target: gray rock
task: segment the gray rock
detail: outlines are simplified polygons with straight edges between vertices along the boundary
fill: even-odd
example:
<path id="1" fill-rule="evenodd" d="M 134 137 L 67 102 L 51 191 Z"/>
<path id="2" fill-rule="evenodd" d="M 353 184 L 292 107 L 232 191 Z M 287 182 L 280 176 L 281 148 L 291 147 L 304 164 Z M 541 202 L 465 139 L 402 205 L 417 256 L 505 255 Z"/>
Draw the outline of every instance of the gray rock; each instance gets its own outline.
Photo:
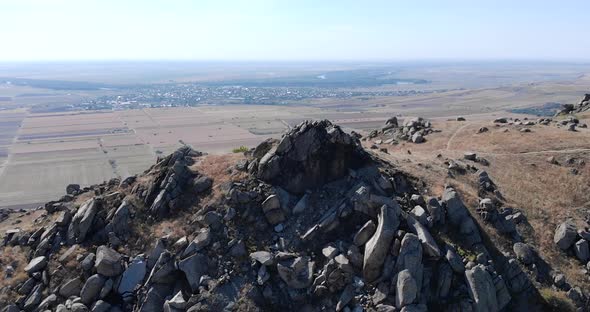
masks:
<path id="1" fill-rule="evenodd" d="M 96 255 L 93 253 L 89 253 L 84 259 L 81 264 L 82 269 L 85 271 L 89 271 L 94 267 L 95 263 Z"/>
<path id="2" fill-rule="evenodd" d="M 281 205 L 278 195 L 270 195 L 262 204 L 263 212 L 268 222 L 273 225 L 276 225 L 285 221 L 286 219 L 285 214 L 282 208 L 281 209 Z"/>
<path id="3" fill-rule="evenodd" d="M 30 274 L 43 270 L 47 265 L 47 259 L 44 255 L 39 257 L 33 258 L 29 263 L 24 269 L 28 274 Z"/>
<path id="4" fill-rule="evenodd" d="M 420 205 L 416 205 L 411 211 L 411 215 L 419 222 L 424 225 L 428 224 L 427 217 L 428 219 L 428 214 L 427 214 L 425 209 L 421 206 Z"/>
<path id="5" fill-rule="evenodd" d="M 436 224 L 444 224 L 445 222 L 445 213 L 444 209 L 436 198 L 429 198 L 427 205 L 426 203 L 426 208 L 428 212 L 433 219 L 433 223 Z"/>
<path id="6" fill-rule="evenodd" d="M 66 194 L 72 195 L 76 195 L 80 190 L 80 185 L 76 184 L 68 184 L 66 188 Z"/>
<path id="7" fill-rule="evenodd" d="M 187 307 L 187 303 L 184 298 L 181 291 L 179 291 L 174 297 L 170 299 L 165 301 L 164 306 L 164 312 L 170 312 L 185 311 L 186 307 Z"/>
<path id="8" fill-rule="evenodd" d="M 346 133 L 337 126 L 326 120 L 320 121 L 306 121 L 293 128 L 283 137 L 278 145 L 267 152 L 260 160 L 257 175 L 262 180 L 281 187 L 294 194 L 302 194 L 305 190 L 315 188 L 329 182 L 343 177 L 348 174 L 348 169 L 354 169 L 362 164 L 368 156 L 357 139 Z"/>
<path id="9" fill-rule="evenodd" d="M 178 263 L 178 268 L 184 272 L 186 278 L 190 285 L 193 292 L 197 292 L 199 287 L 201 276 L 206 274 L 208 267 L 207 256 L 197 253 L 183 260 Z"/>
<path id="10" fill-rule="evenodd" d="M 468 286 L 470 296 L 473 301 L 473 310 L 476 312 L 482 311 L 483 312 L 494 312 L 499 311 L 498 303 L 496 295 L 496 289 L 492 278 L 483 265 L 477 265 L 471 269 L 466 271 L 465 274 Z"/>
<path id="11" fill-rule="evenodd" d="M 528 245 L 524 243 L 518 242 L 513 245 L 513 250 L 516 255 L 518 260 L 519 260 L 524 264 L 528 265 L 533 263 L 535 259 L 535 255 L 533 249 Z"/>
<path id="12" fill-rule="evenodd" d="M 560 249 L 565 250 L 569 248 L 575 243 L 577 236 L 577 231 L 575 226 L 567 220 L 559 225 L 556 229 L 554 236 L 554 243 L 556 243 Z"/>
<path id="13" fill-rule="evenodd" d="M 129 225 L 132 206 L 127 201 L 123 201 L 113 215 L 112 219 L 111 219 L 110 223 L 112 227 L 112 231 L 118 236 L 125 237 L 129 231 Z"/>
<path id="14" fill-rule="evenodd" d="M 82 288 L 84 284 L 80 278 L 81 277 L 78 277 L 71 279 L 64 283 L 62 285 L 59 290 L 59 295 L 63 297 L 68 298 L 72 296 L 79 296 Z"/>
<path id="15" fill-rule="evenodd" d="M 123 271 L 123 267 L 121 263 L 122 259 L 122 255 L 110 248 L 106 246 L 102 245 L 97 248 L 97 251 L 95 265 L 96 271 L 103 276 L 112 277 L 120 275 Z"/>
<path id="16" fill-rule="evenodd" d="M 68 230 L 67 239 L 70 244 L 76 243 L 80 243 L 84 241 L 92 225 L 95 216 L 98 211 L 99 205 L 99 199 L 93 198 L 83 204 L 77 211 L 71 221 Z"/>
<path id="17" fill-rule="evenodd" d="M 467 209 L 460 198 L 456 191 L 452 188 L 446 188 L 443 194 L 442 199 L 443 204 L 446 208 L 447 214 L 449 221 L 452 225 L 460 225 L 463 221 L 464 218 L 468 217 L 468 213 Z"/>
<path id="18" fill-rule="evenodd" d="M 396 307 L 399 309 L 414 302 L 416 299 L 418 293 L 418 289 L 416 281 L 409 270 L 403 270 L 398 273 L 396 283 L 396 290 L 395 295 Z"/>
<path id="19" fill-rule="evenodd" d="M 250 258 L 257 261 L 258 262 L 265 266 L 272 266 L 274 263 L 274 257 L 271 252 L 265 251 L 257 251 L 250 254 Z"/>
<path id="20" fill-rule="evenodd" d="M 406 233 L 402 240 L 398 258 L 396 262 L 396 271 L 399 272 L 403 270 L 408 270 L 416 281 L 418 289 L 422 288 L 423 267 L 422 262 L 423 251 L 421 242 L 416 235 L 411 233 Z"/>
<path id="21" fill-rule="evenodd" d="M 13 304 L 10 304 L 3 308 L 2 312 L 19 312 L 21 311 L 19 307 L 18 306 Z"/>
<path id="22" fill-rule="evenodd" d="M 429 257 L 437 259 L 441 257 L 441 252 L 436 242 L 429 232 L 422 224 L 412 217 L 413 216 L 408 215 L 406 219 L 408 226 L 412 232 L 417 235 L 418 239 L 420 240 L 422 244 L 423 250 Z"/>
<path id="23" fill-rule="evenodd" d="M 377 227 L 376 226 L 372 220 L 367 221 L 355 235 L 353 239 L 353 243 L 358 246 L 362 246 L 363 245 L 372 237 L 375 232 Z"/>
<path id="24" fill-rule="evenodd" d="M 575 253 L 577 258 L 584 263 L 588 262 L 589 259 L 590 261 L 590 255 L 589 244 L 587 240 L 581 239 L 575 243 L 574 248 Z"/>
<path id="25" fill-rule="evenodd" d="M 327 259 L 331 259 L 335 257 L 339 254 L 339 250 L 333 246 L 329 245 L 322 249 L 322 253 Z"/>
<path id="26" fill-rule="evenodd" d="M 143 255 L 139 255 L 134 258 L 123 273 L 118 287 L 117 292 L 122 295 L 131 294 L 136 287 L 142 283 L 145 277 L 147 270 L 147 264 Z"/>
<path id="27" fill-rule="evenodd" d="M 107 279 L 99 274 L 95 274 L 88 278 L 80 292 L 80 297 L 82 302 L 86 304 L 90 304 L 94 302 L 98 298 L 103 287 Z"/>
<path id="28" fill-rule="evenodd" d="M 425 141 L 423 135 L 417 132 L 413 135 L 412 136 L 411 141 L 414 143 L 418 143 L 416 144 L 423 143 Z"/>
<path id="29" fill-rule="evenodd" d="M 160 284 L 166 284 L 175 282 L 178 277 L 174 274 L 177 268 L 175 262 L 174 256 L 166 250 L 161 253 L 156 263 L 152 269 L 148 278 L 145 284 L 151 284 L 155 283 Z"/>
<path id="30" fill-rule="evenodd" d="M 401 208 L 400 208 L 396 201 L 393 207 L 383 205 L 378 216 L 378 225 L 374 234 L 365 245 L 365 250 L 363 264 L 363 276 L 367 282 L 371 282 L 377 279 L 381 274 L 384 262 L 389 250 L 391 243 L 400 223 L 399 216 Z"/>
<path id="31" fill-rule="evenodd" d="M 40 283 L 35 286 L 31 292 L 26 298 L 23 305 L 24 310 L 29 311 L 35 308 L 41 303 L 43 296 L 43 285 Z"/>
<path id="32" fill-rule="evenodd" d="M 193 190 L 196 194 L 200 194 L 208 190 L 212 187 L 213 183 L 212 179 L 206 176 L 199 176 L 192 181 L 192 188 Z"/>
<path id="33" fill-rule="evenodd" d="M 290 287 L 296 289 L 301 289 L 309 287 L 311 285 L 313 274 L 314 262 L 309 261 L 308 257 L 299 257 L 281 261 L 277 265 L 277 270 L 282 280 Z"/>

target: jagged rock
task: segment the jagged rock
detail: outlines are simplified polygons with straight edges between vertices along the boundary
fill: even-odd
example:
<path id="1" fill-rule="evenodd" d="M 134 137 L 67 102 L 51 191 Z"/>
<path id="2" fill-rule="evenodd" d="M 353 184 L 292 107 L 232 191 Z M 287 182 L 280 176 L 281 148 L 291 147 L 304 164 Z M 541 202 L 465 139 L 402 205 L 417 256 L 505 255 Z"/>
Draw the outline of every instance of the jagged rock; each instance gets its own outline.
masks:
<path id="1" fill-rule="evenodd" d="M 47 257 L 43 256 L 41 256 L 35 258 L 31 260 L 27 266 L 23 269 L 29 274 L 31 274 L 39 271 L 44 269 L 47 265 Z"/>
<path id="2" fill-rule="evenodd" d="M 23 304 L 23 309 L 27 311 L 33 310 L 35 308 L 41 303 L 43 296 L 43 285 L 40 283 L 35 286 L 31 292 L 26 298 Z"/>
<path id="3" fill-rule="evenodd" d="M 280 261 L 277 265 L 277 270 L 282 280 L 290 287 L 296 289 L 300 289 L 309 287 L 312 281 L 313 274 L 314 262 L 310 261 L 305 257 L 296 257 L 298 258 L 289 259 L 284 261 Z"/>
<path id="4" fill-rule="evenodd" d="M 353 243 L 358 246 L 362 246 L 363 245 L 372 237 L 376 230 L 376 226 L 372 220 L 367 221 L 355 235 L 353 239 Z"/>
<path id="5" fill-rule="evenodd" d="M 533 249 L 528 245 L 524 243 L 518 242 L 513 245 L 513 250 L 519 260 L 523 263 L 527 265 L 531 264 L 533 263 L 535 259 L 535 255 Z"/>
<path id="6" fill-rule="evenodd" d="M 423 250 L 428 256 L 437 259 L 441 257 L 441 252 L 436 242 L 429 232 L 422 224 L 412 217 L 413 216 L 408 215 L 406 219 L 408 226 L 412 232 L 417 235 L 418 239 L 422 242 Z"/>
<path id="7" fill-rule="evenodd" d="M 123 273 L 117 289 L 118 293 L 124 296 L 129 294 L 133 292 L 137 285 L 140 285 L 143 281 L 145 277 L 147 270 L 147 264 L 143 255 L 139 255 L 133 259 L 126 269 Z"/>
<path id="8" fill-rule="evenodd" d="M 589 259 L 590 261 L 590 255 L 589 244 L 587 240 L 581 239 L 575 243 L 574 248 L 575 253 L 577 258 L 584 263 L 588 262 Z"/>
<path id="9" fill-rule="evenodd" d="M 174 273 L 177 268 L 174 257 L 171 253 L 165 250 L 160 255 L 157 261 L 153 267 L 147 280 L 145 284 L 155 284 L 153 283 L 162 284 L 166 284 L 174 282 L 177 278 Z"/>
<path id="10" fill-rule="evenodd" d="M 123 267 L 121 263 L 122 256 L 114 250 L 108 247 L 103 245 L 98 247 L 96 255 L 95 267 L 96 271 L 100 274 L 108 277 L 112 277 L 120 275 L 123 271 Z"/>
<path id="11" fill-rule="evenodd" d="M 483 265 L 477 265 L 471 269 L 466 271 L 465 274 L 469 288 L 468 288 L 470 296 L 473 301 L 473 310 L 477 312 L 480 311 L 484 312 L 489 311 L 499 311 L 498 302 L 496 296 L 496 289 L 492 278 Z"/>
<path id="12" fill-rule="evenodd" d="M 416 235 L 411 233 L 406 233 L 402 240 L 398 258 L 396 264 L 396 271 L 399 272 L 403 270 L 408 270 L 416 281 L 418 289 L 421 289 L 422 285 L 423 270 L 422 259 L 423 254 L 422 245 L 420 241 Z"/>
<path id="13" fill-rule="evenodd" d="M 250 258 L 254 259 L 255 260 L 265 266 L 272 266 L 274 263 L 274 257 L 270 252 L 264 251 L 257 251 L 250 254 Z"/>
<path id="14" fill-rule="evenodd" d="M 554 241 L 560 249 L 565 250 L 572 246 L 576 242 L 577 232 L 575 225 L 571 224 L 568 220 L 559 225 L 556 229 L 554 237 Z"/>
<path id="15" fill-rule="evenodd" d="M 322 253 L 327 259 L 331 259 L 338 255 L 339 252 L 338 249 L 333 246 L 329 245 L 330 246 L 327 246 L 322 249 Z"/>
<path id="16" fill-rule="evenodd" d="M 76 184 L 68 184 L 66 188 L 66 194 L 71 195 L 76 195 L 80 190 L 80 185 Z"/>
<path id="17" fill-rule="evenodd" d="M 205 255 L 197 253 L 183 260 L 178 263 L 178 268 L 183 271 L 190 285 L 193 292 L 197 292 L 199 287 L 201 277 L 206 273 L 208 269 L 207 258 Z"/>
<path id="18" fill-rule="evenodd" d="M 436 224 L 444 224 L 445 222 L 445 213 L 444 209 L 436 198 L 430 198 L 427 203 L 425 208 L 429 211 L 428 212 L 433 219 L 433 223 Z"/>
<path id="19" fill-rule="evenodd" d="M 472 152 L 465 152 L 463 156 L 463 158 L 467 160 L 476 161 L 477 158 L 477 154 Z"/>
<path id="20" fill-rule="evenodd" d="M 170 312 L 185 311 L 186 307 L 187 307 L 187 303 L 184 298 L 182 292 L 179 291 L 173 298 L 165 301 L 164 306 L 164 312 Z"/>
<path id="21" fill-rule="evenodd" d="M 129 231 L 129 225 L 132 206 L 131 204 L 124 200 L 115 212 L 112 217 L 110 223 L 113 232 L 117 235 L 122 237 L 126 236 Z"/>
<path id="22" fill-rule="evenodd" d="M 83 204 L 77 211 L 73 217 L 68 229 L 67 237 L 69 244 L 80 243 L 84 241 L 93 222 L 95 216 L 98 211 L 99 207 L 99 200 L 96 198 L 92 198 Z"/>
<path id="23" fill-rule="evenodd" d="M 396 307 L 399 309 L 414 302 L 416 299 L 418 291 L 418 287 L 416 281 L 409 270 L 401 270 L 397 276 L 395 298 L 396 303 Z"/>
<path id="24" fill-rule="evenodd" d="M 79 296 L 82 288 L 84 284 L 80 278 L 81 277 L 76 277 L 62 284 L 62 285 L 59 289 L 59 295 L 66 298 L 73 296 Z"/>
<path id="25" fill-rule="evenodd" d="M 260 160 L 257 174 L 260 179 L 282 187 L 292 193 L 301 194 L 307 189 L 313 189 L 326 183 L 343 177 L 348 174 L 348 170 L 358 167 L 366 161 L 367 157 L 358 140 L 343 132 L 340 128 L 326 120 L 321 121 L 306 121 L 293 128 L 283 137 L 278 145 L 267 152 Z"/>
<path id="26" fill-rule="evenodd" d="M 367 282 L 372 282 L 380 276 L 384 261 L 388 253 L 391 243 L 399 225 L 400 224 L 399 215 L 401 209 L 395 201 L 394 206 L 390 207 L 386 205 L 382 205 L 378 218 L 378 225 L 376 231 L 366 244 L 363 265 L 363 276 Z"/>
<path id="27" fill-rule="evenodd" d="M 89 304 L 93 302 L 98 298 L 103 287 L 107 279 L 99 274 L 95 274 L 88 278 L 85 283 L 80 292 L 80 296 L 82 303 Z"/>

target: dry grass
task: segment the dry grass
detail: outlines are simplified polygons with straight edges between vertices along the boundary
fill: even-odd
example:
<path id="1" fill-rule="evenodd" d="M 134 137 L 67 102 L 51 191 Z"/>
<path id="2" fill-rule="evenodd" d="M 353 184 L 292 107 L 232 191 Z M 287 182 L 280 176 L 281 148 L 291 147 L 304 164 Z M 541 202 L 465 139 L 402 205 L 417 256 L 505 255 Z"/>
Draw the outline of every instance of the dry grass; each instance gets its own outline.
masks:
<path id="1" fill-rule="evenodd" d="M 203 158 L 197 163 L 191 167 L 192 170 L 200 173 L 213 179 L 213 185 L 210 197 L 211 200 L 215 200 L 222 196 L 218 186 L 231 181 L 238 181 L 246 178 L 246 173 L 240 172 L 234 169 L 231 173 L 227 170 L 233 167 L 241 159 L 246 158 L 241 154 L 227 154 L 225 155 L 209 155 Z"/>
<path id="2" fill-rule="evenodd" d="M 573 258 L 559 251 L 553 242 L 553 235 L 557 224 L 569 218 L 575 219 L 580 227 L 585 214 L 590 208 L 590 152 L 570 151 L 570 149 L 590 148 L 590 131 L 583 129 L 575 133 L 551 126 L 532 126 L 533 133 L 520 133 L 517 126 L 505 126 L 511 129 L 508 133 L 502 132 L 488 121 L 472 121 L 457 130 L 456 126 L 457 122 L 448 122 L 449 126 L 437 126 L 457 132 L 450 143 L 442 144 L 440 138 L 450 138 L 453 134 L 432 134 L 433 138 L 418 147 L 408 144 L 396 148 L 398 152 L 383 156 L 395 162 L 402 170 L 423 180 L 431 187 L 428 191 L 428 195 L 441 196 L 443 183 L 451 183 L 460 193 L 474 216 L 477 203 L 477 175 L 469 174 L 452 178 L 448 177 L 444 159 L 461 159 L 465 150 L 475 151 L 490 161 L 490 167 L 485 167 L 474 164 L 488 172 L 506 199 L 506 205 L 523 211 L 530 226 L 519 227 L 526 242 L 534 246 L 545 260 L 556 270 L 565 273 L 571 283 L 588 288 L 588 277 L 581 272 L 582 265 Z M 489 226 L 480 222 L 481 227 L 498 248 L 508 251 L 512 249 L 511 242 Z M 585 161 L 588 165 L 568 165 L 565 160 L 571 157 Z M 481 125 L 490 128 L 490 132 L 478 135 L 474 134 Z M 555 156 L 561 165 L 550 165 L 546 159 L 550 156 Z M 571 173 L 571 168 L 576 168 L 580 173 L 576 175 Z M 442 159 L 434 158 L 439 152 L 443 155 Z M 406 149 L 411 149 L 412 155 L 406 154 Z M 451 148 L 448 150 L 440 148 L 447 145 Z M 548 150 L 556 150 L 559 152 L 545 152 Z"/>
<path id="3" fill-rule="evenodd" d="M 0 289 L 6 289 L 0 293 L 0 305 L 4 302 L 12 302 L 16 299 L 17 295 L 14 289 L 18 284 L 24 282 L 28 277 L 28 276 L 24 269 L 28 262 L 26 256 L 26 251 L 19 246 L 13 247 L 4 247 L 0 249 Z M 6 278 L 6 267 L 10 265 L 15 270 L 11 278 Z"/>
<path id="4" fill-rule="evenodd" d="M 550 288 L 543 288 L 539 291 L 541 295 L 549 305 L 552 312 L 572 312 L 577 310 L 574 305 L 564 292 L 554 290 Z"/>

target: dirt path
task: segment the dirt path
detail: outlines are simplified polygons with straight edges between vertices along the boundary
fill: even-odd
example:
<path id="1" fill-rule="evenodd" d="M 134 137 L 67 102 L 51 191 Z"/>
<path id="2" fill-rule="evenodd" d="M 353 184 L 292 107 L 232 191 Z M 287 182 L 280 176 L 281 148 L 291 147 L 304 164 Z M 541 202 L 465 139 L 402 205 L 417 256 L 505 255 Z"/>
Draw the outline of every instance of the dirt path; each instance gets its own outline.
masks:
<path id="1" fill-rule="evenodd" d="M 451 150 L 450 147 L 452 142 L 457 135 L 457 134 L 472 123 L 468 122 L 467 122 L 456 130 L 455 131 L 449 139 L 447 143 L 446 148 L 447 151 Z"/>

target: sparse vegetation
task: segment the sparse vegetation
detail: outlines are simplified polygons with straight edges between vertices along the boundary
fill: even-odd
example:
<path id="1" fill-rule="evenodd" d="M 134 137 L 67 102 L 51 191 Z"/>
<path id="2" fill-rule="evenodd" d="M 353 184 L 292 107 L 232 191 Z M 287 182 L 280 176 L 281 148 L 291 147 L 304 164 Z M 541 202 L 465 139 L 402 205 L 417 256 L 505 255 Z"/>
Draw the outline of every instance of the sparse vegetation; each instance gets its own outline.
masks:
<path id="1" fill-rule="evenodd" d="M 249 151 L 249 148 L 245 146 L 240 146 L 240 147 L 232 149 L 232 152 L 235 153 L 243 153 Z"/>
<path id="2" fill-rule="evenodd" d="M 568 297 L 567 299 L 566 293 L 549 288 L 543 288 L 539 291 L 541 295 L 551 308 L 551 312 L 573 312 L 577 310 L 574 305 Z"/>

